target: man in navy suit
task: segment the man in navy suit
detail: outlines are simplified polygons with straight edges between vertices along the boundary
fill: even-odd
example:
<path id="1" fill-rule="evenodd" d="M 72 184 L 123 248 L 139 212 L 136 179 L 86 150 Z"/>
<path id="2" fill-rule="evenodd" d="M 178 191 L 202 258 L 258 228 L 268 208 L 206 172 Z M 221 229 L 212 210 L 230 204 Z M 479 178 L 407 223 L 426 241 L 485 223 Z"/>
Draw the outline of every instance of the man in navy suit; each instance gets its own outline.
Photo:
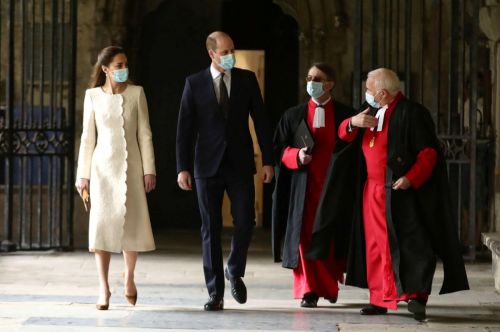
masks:
<path id="1" fill-rule="evenodd" d="M 263 102 L 255 74 L 251 71 L 235 68 L 234 44 L 231 38 L 225 33 L 217 31 L 209 35 L 206 42 L 207 50 L 212 62 L 210 67 L 187 78 L 182 96 L 178 121 L 176 149 L 178 180 L 179 187 L 184 190 L 192 190 L 192 180 L 191 171 L 193 163 L 192 149 L 194 136 L 196 139 L 194 162 L 194 177 L 202 223 L 203 261 L 205 280 L 210 298 L 203 308 L 208 311 L 223 310 L 224 276 L 230 281 L 232 295 L 238 303 L 245 303 L 247 296 L 246 287 L 242 280 L 244 276 L 248 249 L 255 220 L 255 194 L 253 178 L 256 171 L 252 138 L 249 129 L 249 116 L 252 117 L 263 159 L 263 182 L 270 183 L 273 177 L 273 158 L 271 134 L 269 124 L 264 113 Z M 234 229 L 230 254 L 224 271 L 221 245 L 222 209 L 224 190 L 230 198 Z"/>

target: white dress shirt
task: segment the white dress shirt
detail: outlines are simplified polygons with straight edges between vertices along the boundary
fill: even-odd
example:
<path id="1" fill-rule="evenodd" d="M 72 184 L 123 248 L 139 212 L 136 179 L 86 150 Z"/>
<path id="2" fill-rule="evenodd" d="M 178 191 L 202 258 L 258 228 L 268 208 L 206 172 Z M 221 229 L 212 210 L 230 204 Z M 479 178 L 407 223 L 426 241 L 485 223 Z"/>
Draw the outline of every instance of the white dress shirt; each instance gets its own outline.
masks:
<path id="1" fill-rule="evenodd" d="M 212 75 L 214 88 L 217 99 L 218 102 L 220 98 L 219 94 L 220 90 L 220 82 L 221 72 L 219 72 L 211 63 L 210 69 L 211 75 Z M 228 97 L 230 97 L 231 83 L 231 70 L 227 70 L 224 74 L 224 82 L 225 82 L 228 94 Z"/>

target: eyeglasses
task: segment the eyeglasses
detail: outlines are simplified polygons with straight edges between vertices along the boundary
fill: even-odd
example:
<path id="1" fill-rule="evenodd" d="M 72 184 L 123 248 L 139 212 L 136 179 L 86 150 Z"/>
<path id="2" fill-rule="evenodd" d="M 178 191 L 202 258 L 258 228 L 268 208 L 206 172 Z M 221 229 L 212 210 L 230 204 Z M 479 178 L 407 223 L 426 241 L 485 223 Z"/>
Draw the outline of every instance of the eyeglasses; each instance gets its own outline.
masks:
<path id="1" fill-rule="evenodd" d="M 330 80 L 323 78 L 309 75 L 305 78 L 306 82 L 314 81 L 312 82 L 323 82 L 328 81 Z"/>

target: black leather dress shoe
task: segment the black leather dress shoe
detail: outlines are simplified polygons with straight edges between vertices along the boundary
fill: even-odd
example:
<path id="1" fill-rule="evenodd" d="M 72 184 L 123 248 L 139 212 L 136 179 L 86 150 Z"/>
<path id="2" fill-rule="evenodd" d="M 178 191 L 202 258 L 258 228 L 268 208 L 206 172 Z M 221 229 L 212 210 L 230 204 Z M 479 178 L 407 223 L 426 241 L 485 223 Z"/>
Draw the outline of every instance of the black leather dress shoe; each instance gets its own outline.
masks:
<path id="1" fill-rule="evenodd" d="M 408 302 L 408 311 L 414 314 L 414 319 L 418 321 L 422 321 L 426 319 L 426 304 L 423 302 L 416 299 L 410 299 Z"/>
<path id="2" fill-rule="evenodd" d="M 207 303 L 205 303 L 204 308 L 205 311 L 218 311 L 223 310 L 224 303 L 223 298 L 216 296 L 210 296 L 210 297 Z"/>
<path id="3" fill-rule="evenodd" d="M 315 308 L 317 307 L 317 303 L 319 298 L 317 294 L 313 292 L 309 292 L 311 293 L 306 293 L 301 301 L 300 306 L 306 308 Z"/>
<path id="4" fill-rule="evenodd" d="M 325 300 L 328 300 L 331 304 L 335 304 L 337 302 L 338 298 L 339 297 L 335 297 L 333 298 L 325 298 Z"/>
<path id="5" fill-rule="evenodd" d="M 373 305 L 370 305 L 370 306 L 363 308 L 360 310 L 360 314 L 363 315 L 382 315 L 387 314 L 387 309 L 385 308 Z"/>
<path id="6" fill-rule="evenodd" d="M 247 290 L 242 278 L 238 277 L 234 278 L 230 277 L 230 276 L 226 267 L 225 272 L 225 277 L 230 281 L 231 285 L 231 293 L 233 297 L 237 302 L 241 304 L 246 303 L 247 299 Z"/>

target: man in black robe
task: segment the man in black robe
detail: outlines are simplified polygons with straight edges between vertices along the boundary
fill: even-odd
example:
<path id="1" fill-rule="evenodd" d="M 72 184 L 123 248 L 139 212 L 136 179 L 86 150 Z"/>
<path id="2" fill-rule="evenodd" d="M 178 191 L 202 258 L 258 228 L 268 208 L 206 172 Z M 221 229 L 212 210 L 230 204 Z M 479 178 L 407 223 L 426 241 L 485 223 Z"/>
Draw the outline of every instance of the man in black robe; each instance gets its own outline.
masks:
<path id="1" fill-rule="evenodd" d="M 325 179 L 331 177 L 335 186 L 347 186 L 353 188 L 348 182 L 352 175 L 348 173 L 352 168 L 353 149 L 345 149 L 348 144 L 339 140 L 337 134 L 340 123 L 354 114 L 353 109 L 340 103 L 332 98 L 331 91 L 335 84 L 333 68 L 324 63 L 316 63 L 310 67 L 306 80 L 308 93 L 311 97 L 307 102 L 291 108 L 284 113 L 275 134 L 274 147 L 279 166 L 276 188 L 274 194 L 273 225 L 275 260 L 279 261 L 282 257 L 284 267 L 293 269 L 294 285 L 294 297 L 301 300 L 301 307 L 316 308 L 319 297 L 323 297 L 333 303 L 338 299 L 338 282 L 343 282 L 350 222 L 352 218 L 352 200 L 347 193 L 341 196 L 330 196 L 330 188 L 324 186 Z M 338 224 L 325 224 L 319 230 L 317 226 L 323 215 L 333 213 L 340 216 Z M 319 259 L 309 259 L 306 252 L 319 249 L 325 252 Z M 314 146 L 301 146 L 308 140 L 307 135 L 314 140 Z M 317 210 L 320 200 L 326 200 L 325 210 Z M 297 135 L 305 134 L 304 140 L 299 139 L 297 144 Z M 279 256 L 283 239 L 283 257 Z"/>
<path id="2" fill-rule="evenodd" d="M 339 129 L 341 139 L 351 142 L 359 152 L 357 165 L 359 169 L 358 176 L 353 184 L 357 189 L 356 210 L 348 260 L 346 284 L 370 289 L 370 306 L 360 310 L 363 315 L 387 314 L 387 309 L 397 309 L 397 301 L 407 301 L 409 310 L 418 321 L 426 318 L 425 306 L 430 293 L 436 265 L 436 256 L 443 261 L 444 279 L 440 294 L 469 289 L 450 200 L 446 163 L 441 150 L 430 113 L 424 107 L 405 98 L 400 91 L 400 82 L 395 73 L 389 69 L 381 68 L 368 73 L 366 99 L 372 107 L 379 109 L 374 117 L 367 109 L 342 123 Z"/>

